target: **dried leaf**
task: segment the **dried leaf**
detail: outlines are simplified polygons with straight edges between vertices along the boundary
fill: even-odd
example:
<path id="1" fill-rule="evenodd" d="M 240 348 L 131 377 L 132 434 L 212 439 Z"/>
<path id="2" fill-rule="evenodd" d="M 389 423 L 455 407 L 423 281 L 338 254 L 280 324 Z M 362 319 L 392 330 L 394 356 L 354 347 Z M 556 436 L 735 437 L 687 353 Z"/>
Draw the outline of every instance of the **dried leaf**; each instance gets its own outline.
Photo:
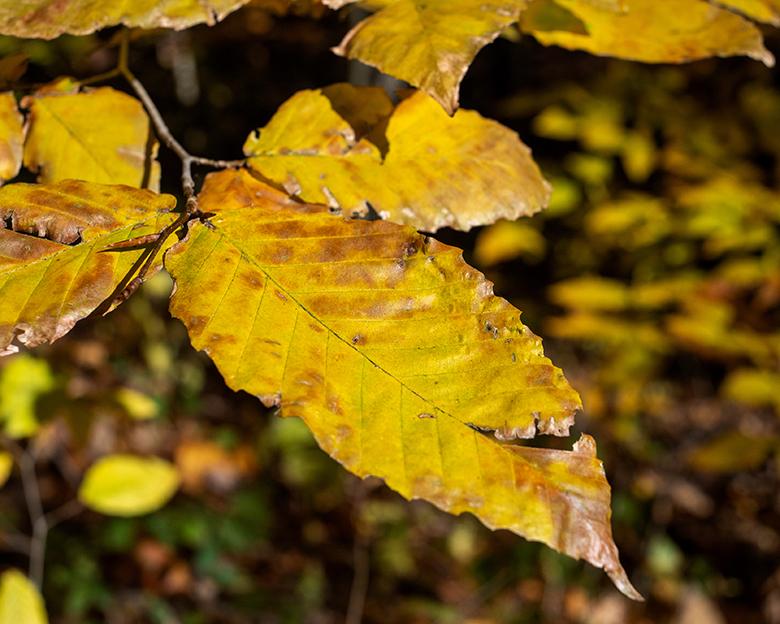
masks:
<path id="1" fill-rule="evenodd" d="M 282 105 L 269 124 L 249 137 L 244 148 L 252 168 L 306 201 L 328 204 L 348 214 L 365 212 L 367 202 L 384 218 L 431 232 L 445 226 L 465 230 L 503 218 L 511 220 L 539 212 L 549 201 L 549 189 L 527 149 L 514 132 L 471 111 L 460 110 L 451 119 L 425 94 L 418 92 L 401 102 L 391 114 L 391 104 L 381 90 L 337 85 L 325 89 L 300 92 Z"/>
<path id="2" fill-rule="evenodd" d="M 0 34 L 21 37 L 51 39 L 64 33 L 84 35 L 109 26 L 121 24 L 130 27 L 183 29 L 199 23 L 214 24 L 250 0 L 142 0 L 102 2 L 91 0 L 26 0 L 22 3 L 3 2 L 0 6 Z"/>
<path id="3" fill-rule="evenodd" d="M 0 93 L 0 183 L 15 177 L 21 168 L 25 133 L 23 126 L 23 118 L 17 106 L 16 98 L 12 92 Z"/>
<path id="4" fill-rule="evenodd" d="M 704 0 L 625 0 L 625 11 L 616 11 L 579 0 L 555 0 L 559 5 L 570 11 L 584 23 L 588 31 L 587 35 L 562 32 L 533 32 L 534 36 L 545 45 L 558 45 L 570 49 L 584 50 L 594 54 L 654 63 L 680 63 L 713 56 L 747 55 L 771 66 L 774 62 L 773 56 L 763 45 L 761 33 L 752 23 L 729 11 L 716 8 Z"/>
<path id="5" fill-rule="evenodd" d="M 123 454 L 117 454 L 101 458 L 87 470 L 78 495 L 81 502 L 88 507 L 106 515 L 127 517 L 147 514 L 157 510 L 163 506 L 172 498 L 179 486 L 180 480 L 176 468 L 168 462 L 158 458 L 149 458 Z"/>
<path id="6" fill-rule="evenodd" d="M 200 197 L 201 208 L 213 213 L 213 230 L 196 223 L 185 240 L 167 253 L 166 266 L 177 282 L 170 309 L 187 326 L 193 346 L 210 354 L 231 388 L 257 395 L 267 406 L 279 405 L 283 416 L 301 416 L 323 448 L 355 474 L 378 476 L 407 498 L 423 498 L 452 513 L 472 512 L 490 527 L 509 529 L 606 569 L 624 593 L 637 597 L 620 566 L 609 523 L 609 489 L 591 439 L 586 437 L 570 452 L 525 448 L 502 443 L 501 439 L 546 433 L 565 434 L 581 401 L 558 370 L 544 357 L 539 339 L 519 322 L 519 311 L 492 293 L 491 283 L 464 263 L 458 250 L 416 234 L 411 228 L 380 221 L 348 220 L 329 214 L 324 206 L 300 205 L 240 170 L 209 175 Z M 480 434 L 477 429 L 494 430 L 495 436 Z"/>
<path id="7" fill-rule="evenodd" d="M 382 8 L 377 13 L 356 25 L 334 51 L 338 54 L 366 63 L 422 89 L 434 98 L 452 115 L 458 107 L 458 88 L 467 69 L 480 49 L 495 39 L 507 27 L 518 20 L 520 13 L 526 4 L 525 0 L 396 0 L 381 2 Z M 344 2 L 330 2 L 334 9 Z"/>
<path id="8" fill-rule="evenodd" d="M 23 100 L 23 106 L 29 109 L 29 130 L 24 152 L 24 165 L 38 173 L 41 182 L 54 182 L 65 179 L 78 179 L 109 184 L 124 184 L 156 190 L 159 186 L 159 164 L 154 158 L 158 145 L 151 139 L 149 120 L 140 102 L 132 97 L 107 86 L 81 93 L 72 93 L 67 83 L 60 81 Z"/>
<path id="9" fill-rule="evenodd" d="M 42 598 L 36 587 L 18 570 L 13 569 L 5 571 L 0 578 L 0 624 L 47 624 L 48 620 Z"/>
<path id="10" fill-rule="evenodd" d="M 0 228 L 0 356 L 18 351 L 18 343 L 31 347 L 54 341 L 70 331 L 77 321 L 87 316 L 131 278 L 139 266 L 135 265 L 146 251 L 142 249 L 107 252 L 101 251 L 114 242 L 161 230 L 175 218 L 169 211 L 176 205 L 174 197 L 123 186 L 111 186 L 72 180 L 49 185 L 15 184 L 0 188 L 0 223 L 5 222 L 10 229 Z"/>

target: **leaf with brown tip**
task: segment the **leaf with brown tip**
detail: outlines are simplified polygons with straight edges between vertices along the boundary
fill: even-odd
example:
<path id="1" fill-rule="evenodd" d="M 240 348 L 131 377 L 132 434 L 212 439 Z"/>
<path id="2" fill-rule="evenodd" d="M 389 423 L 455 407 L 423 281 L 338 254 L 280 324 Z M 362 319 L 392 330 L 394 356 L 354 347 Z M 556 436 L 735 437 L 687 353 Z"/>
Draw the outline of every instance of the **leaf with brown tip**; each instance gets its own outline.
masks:
<path id="1" fill-rule="evenodd" d="M 174 220 L 170 211 L 175 205 L 175 198 L 125 186 L 110 186 L 73 180 L 66 180 L 52 185 L 14 184 L 0 188 L 0 223 L 8 226 L 0 229 L 0 356 L 17 352 L 20 344 L 30 347 L 52 342 L 66 334 L 76 323 L 118 293 L 138 269 L 145 250 L 138 249 L 109 252 L 103 250 L 112 243 L 158 231 Z"/>
<path id="2" fill-rule="evenodd" d="M 381 2 L 382 8 L 375 14 L 357 24 L 334 50 L 337 54 L 366 63 L 422 89 L 434 98 L 452 115 L 458 107 L 458 89 L 467 69 L 481 48 L 494 40 L 503 30 L 516 21 L 525 5 L 525 0 L 396 0 L 389 2 Z M 345 3 L 330 3 L 334 9 Z"/>
<path id="3" fill-rule="evenodd" d="M 423 498 L 452 513 L 472 512 L 490 527 L 508 529 L 606 569 L 624 593 L 637 598 L 621 567 L 609 525 L 609 488 L 589 437 L 572 452 L 521 448 L 501 441 L 509 437 L 533 437 L 537 431 L 565 435 L 581 402 L 562 374 L 543 354 L 540 340 L 520 323 L 520 312 L 492 293 L 491 284 L 463 261 L 460 251 L 417 234 L 412 228 L 381 221 L 349 220 L 330 214 L 325 206 L 299 204 L 242 171 L 227 171 L 209 175 L 199 198 L 201 207 L 212 214 L 212 229 L 196 223 L 186 239 L 166 253 L 165 265 L 176 281 L 170 311 L 187 326 L 193 346 L 209 353 L 231 388 L 257 395 L 267 406 L 279 406 L 283 416 L 299 416 L 309 425 L 322 448 L 356 474 L 378 476 L 407 498 Z"/>
<path id="4" fill-rule="evenodd" d="M 334 85 L 325 89 L 301 91 L 283 104 L 268 125 L 249 137 L 244 147 L 251 168 L 306 201 L 324 203 L 347 214 L 364 212 L 367 202 L 384 218 L 432 232 L 444 226 L 465 230 L 501 219 L 515 219 L 536 213 L 547 205 L 550 190 L 529 152 L 515 132 L 472 111 L 460 110 L 451 118 L 423 92 L 416 92 L 394 108 L 381 89 Z"/>

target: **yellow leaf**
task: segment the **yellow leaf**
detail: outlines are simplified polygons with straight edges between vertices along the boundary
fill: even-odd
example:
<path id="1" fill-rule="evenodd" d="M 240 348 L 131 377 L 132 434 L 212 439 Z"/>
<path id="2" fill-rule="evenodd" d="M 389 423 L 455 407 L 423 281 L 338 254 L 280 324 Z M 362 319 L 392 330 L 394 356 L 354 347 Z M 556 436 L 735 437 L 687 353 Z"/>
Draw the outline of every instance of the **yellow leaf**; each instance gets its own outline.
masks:
<path id="1" fill-rule="evenodd" d="M 537 229 L 527 224 L 509 221 L 500 221 L 480 232 L 475 245 L 474 256 L 476 262 L 480 265 L 488 267 L 520 257 L 523 257 L 532 262 L 542 260 L 546 249 L 546 243 L 544 238 Z"/>
<path id="2" fill-rule="evenodd" d="M 0 228 L 0 356 L 16 352 L 20 343 L 31 347 L 57 340 L 106 300 L 119 293 L 138 270 L 136 263 L 146 250 L 137 248 L 105 251 L 107 245 L 159 231 L 173 220 L 174 197 L 123 186 L 110 186 L 71 180 L 50 185 L 14 184 L 0 188 L 0 221 L 10 221 L 11 228 Z"/>
<path id="3" fill-rule="evenodd" d="M 39 426 L 35 411 L 35 404 L 38 397 L 53 388 L 54 382 L 48 362 L 23 354 L 11 359 L 0 371 L 0 422 L 6 435 L 12 438 L 28 437 L 34 435 Z"/>
<path id="4" fill-rule="evenodd" d="M 16 176 L 21 168 L 24 138 L 23 118 L 17 106 L 16 99 L 13 92 L 0 93 L 0 183 Z"/>
<path id="5" fill-rule="evenodd" d="M 42 598 L 36 587 L 19 571 L 11 569 L 3 573 L 0 579 L 0 624 L 47 624 L 48 620 Z"/>
<path id="6" fill-rule="evenodd" d="M 595 54 L 653 63 L 684 62 L 714 56 L 747 55 L 771 66 L 774 62 L 773 56 L 763 45 L 760 31 L 750 22 L 731 12 L 715 7 L 704 0 L 625 0 L 625 11 L 616 11 L 581 0 L 556 0 L 558 4 L 567 9 L 585 23 L 588 35 L 563 32 L 534 32 L 534 36 L 545 45 L 558 45 L 570 49 L 584 50 Z"/>
<path id="7" fill-rule="evenodd" d="M 183 29 L 198 23 L 213 24 L 250 0 L 113 0 L 109 2 L 96 2 L 92 0 L 71 0 L 64 2 L 49 0 L 26 0 L 22 3 L 4 2 L 0 4 L 0 30 L 2 34 L 28 38 L 52 39 L 64 33 L 77 34 L 87 34 L 106 27 L 121 24 L 129 27 L 152 28 L 170 28 Z"/>
<path id="8" fill-rule="evenodd" d="M 717 0 L 717 3 L 725 7 L 735 9 L 754 19 L 780 26 L 780 0 Z"/>
<path id="9" fill-rule="evenodd" d="M 756 469 L 762 465 L 774 448 L 778 447 L 779 440 L 768 435 L 758 437 L 745 435 L 737 431 L 729 431 L 693 449 L 687 456 L 688 463 L 695 469 L 701 472 L 718 473 L 727 473 L 742 472 Z"/>
<path id="10" fill-rule="evenodd" d="M 125 410 L 131 418 L 138 420 L 147 420 L 155 418 L 159 412 L 159 407 L 156 401 L 152 397 L 131 388 L 124 387 L 117 390 L 116 397 L 117 401 Z"/>
<path id="11" fill-rule="evenodd" d="M 159 185 L 159 165 L 154 158 L 157 146 L 149 140 L 149 120 L 140 102 L 132 97 L 109 87 L 105 87 L 81 93 L 64 92 L 59 89 L 45 89 L 23 100 L 23 106 L 29 109 L 29 130 L 24 152 L 24 165 L 38 173 L 41 182 L 54 182 L 70 178 L 110 184 L 119 184 L 156 189 Z"/>
<path id="12" fill-rule="evenodd" d="M 176 468 L 168 462 L 158 458 L 150 458 L 124 454 L 117 454 L 101 458 L 87 470 L 78 495 L 81 502 L 89 508 L 107 515 L 128 517 L 142 515 L 158 510 L 172 498 L 179 486 L 180 480 Z"/>
<path id="13" fill-rule="evenodd" d="M 463 262 L 460 251 L 417 234 L 411 228 L 380 221 L 348 220 L 329 214 L 325 206 L 301 205 L 242 171 L 227 171 L 209 176 L 199 198 L 202 209 L 212 213 L 213 230 L 196 223 L 182 243 L 168 251 L 165 264 L 177 283 L 170 310 L 187 325 L 192 345 L 209 353 L 231 388 L 250 392 L 269 406 L 279 406 L 283 416 L 298 416 L 307 423 L 321 447 L 358 476 L 377 475 L 407 498 L 423 498 L 452 513 L 472 512 L 490 527 L 506 528 L 606 569 L 625 593 L 637 597 L 621 569 L 609 525 L 609 489 L 589 437 L 571 452 L 525 448 L 503 443 L 503 439 L 546 433 L 565 434 L 581 401 L 560 372 L 544 357 L 539 339 L 520 323 L 520 312 L 492 293 L 490 283 Z"/>
<path id="14" fill-rule="evenodd" d="M 507 27 L 518 20 L 521 11 L 525 6 L 525 0 L 395 0 L 391 2 L 382 2 L 383 8 L 358 24 L 348 33 L 335 52 L 348 58 L 360 60 L 427 92 L 451 114 L 458 108 L 458 88 L 468 67 L 480 49 L 495 39 Z"/>
<path id="15" fill-rule="evenodd" d="M 401 102 L 392 113 L 388 98 L 380 90 L 339 85 L 324 89 L 299 92 L 282 106 L 266 127 L 250 136 L 244 147 L 252 168 L 306 201 L 328 204 L 348 215 L 365 211 L 367 201 L 382 217 L 430 232 L 445 226 L 465 230 L 503 218 L 511 220 L 538 212 L 549 202 L 549 186 L 543 179 L 528 150 L 514 132 L 471 111 L 460 110 L 451 119 L 425 94 L 418 92 Z M 362 102 L 369 104 L 360 118 L 354 113 Z"/>
<path id="16" fill-rule="evenodd" d="M 730 372 L 725 381 L 721 391 L 726 398 L 751 406 L 758 407 L 766 405 L 772 405 L 780 415 L 780 394 L 778 390 L 780 386 L 780 374 L 772 370 L 749 369 L 738 369 Z"/>
<path id="17" fill-rule="evenodd" d="M 8 480 L 11 474 L 13 467 L 14 462 L 13 457 L 10 453 L 6 452 L 0 452 L 0 487 L 2 487 Z"/>
<path id="18" fill-rule="evenodd" d="M 629 302 L 628 291 L 625 285 L 619 281 L 595 276 L 584 276 L 557 283 L 549 289 L 550 300 L 560 306 L 575 310 L 593 310 L 616 311 L 625 309 Z"/>
<path id="19" fill-rule="evenodd" d="M 558 4 L 553 0 L 531 0 L 521 17 L 521 27 L 524 32 L 543 31 L 563 31 L 584 34 L 588 33 L 585 26 L 573 13 Z"/>

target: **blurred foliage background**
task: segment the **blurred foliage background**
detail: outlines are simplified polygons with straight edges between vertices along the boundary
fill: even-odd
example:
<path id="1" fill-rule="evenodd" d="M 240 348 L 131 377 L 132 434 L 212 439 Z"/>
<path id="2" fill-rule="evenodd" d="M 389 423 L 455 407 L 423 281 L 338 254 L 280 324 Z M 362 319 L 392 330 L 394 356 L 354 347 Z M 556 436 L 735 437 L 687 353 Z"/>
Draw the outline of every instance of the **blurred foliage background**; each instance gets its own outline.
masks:
<path id="1" fill-rule="evenodd" d="M 174 460 L 184 481 L 181 493 L 161 511 L 138 519 L 114 519 L 83 511 L 49 534 L 44 592 L 53 623 L 261 624 L 354 622 L 399 623 L 641 623 L 700 624 L 780 622 L 780 73 L 745 59 L 712 60 L 685 66 L 646 66 L 549 49 L 523 38 L 519 43 L 501 40 L 481 53 L 464 82 L 462 104 L 517 129 L 555 187 L 552 208 L 535 218 L 464 233 L 444 232 L 441 239 L 464 248 L 466 256 L 516 305 L 585 400 L 577 429 L 595 435 L 613 490 L 613 527 L 625 567 L 648 602 L 634 605 L 619 595 L 602 573 L 505 532 L 492 533 L 470 516 L 453 518 L 424 503 L 407 503 L 375 481 L 360 482 L 319 451 L 302 422 L 278 419 L 250 396 L 229 391 L 212 365 L 189 346 L 184 328 L 165 312 L 170 279 L 160 274 L 109 318 L 86 320 L 60 343 L 0 362 L 0 417 L 7 433 L 31 435 L 44 505 L 51 510 L 72 500 L 84 469 L 100 454 L 130 451 Z M 350 26 L 342 14 L 316 19 L 248 7 L 214 28 L 145 34 L 133 42 L 131 64 L 188 150 L 215 158 L 238 158 L 243 139 L 295 91 L 345 80 L 383 82 L 381 77 L 328 52 Z M 63 74 L 83 78 L 112 69 L 111 31 L 100 35 L 43 42 L 0 39 L 0 56 L 23 52 L 31 59 L 25 82 L 41 83 Z M 30 530 L 20 480 L 5 454 L 0 459 L 0 565 L 27 568 L 20 536 Z M 163 190 L 177 193 L 177 160 L 162 150 Z M 768 31 L 768 47 L 780 53 L 780 38 Z"/>

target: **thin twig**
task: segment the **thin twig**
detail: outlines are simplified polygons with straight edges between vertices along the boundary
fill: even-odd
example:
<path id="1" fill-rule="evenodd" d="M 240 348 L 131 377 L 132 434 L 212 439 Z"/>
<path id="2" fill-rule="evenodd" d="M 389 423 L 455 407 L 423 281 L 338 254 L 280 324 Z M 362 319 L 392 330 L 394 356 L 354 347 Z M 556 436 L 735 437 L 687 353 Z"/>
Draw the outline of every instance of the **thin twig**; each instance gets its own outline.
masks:
<path id="1" fill-rule="evenodd" d="M 345 624 L 360 624 L 362 620 L 369 583 L 370 564 L 369 547 L 369 539 L 360 516 L 363 508 L 363 503 L 367 494 L 367 484 L 361 480 L 357 485 L 357 491 L 353 505 L 354 540 L 353 545 L 353 578 L 345 620 Z"/>
<path id="2" fill-rule="evenodd" d="M 172 150 L 182 162 L 181 183 L 185 204 L 184 210 L 179 217 L 160 232 L 147 251 L 148 255 L 136 275 L 116 298 L 113 303 L 118 305 L 130 297 L 140 286 L 153 265 L 160 250 L 169 236 L 199 214 L 198 204 L 192 170 L 193 164 L 218 168 L 240 167 L 245 164 L 245 160 L 219 160 L 196 156 L 189 153 L 172 134 L 160 112 L 146 89 L 129 68 L 129 31 L 125 31 L 120 47 L 117 71 L 123 76 L 141 101 L 149 116 L 159 138 L 165 146 Z"/>

